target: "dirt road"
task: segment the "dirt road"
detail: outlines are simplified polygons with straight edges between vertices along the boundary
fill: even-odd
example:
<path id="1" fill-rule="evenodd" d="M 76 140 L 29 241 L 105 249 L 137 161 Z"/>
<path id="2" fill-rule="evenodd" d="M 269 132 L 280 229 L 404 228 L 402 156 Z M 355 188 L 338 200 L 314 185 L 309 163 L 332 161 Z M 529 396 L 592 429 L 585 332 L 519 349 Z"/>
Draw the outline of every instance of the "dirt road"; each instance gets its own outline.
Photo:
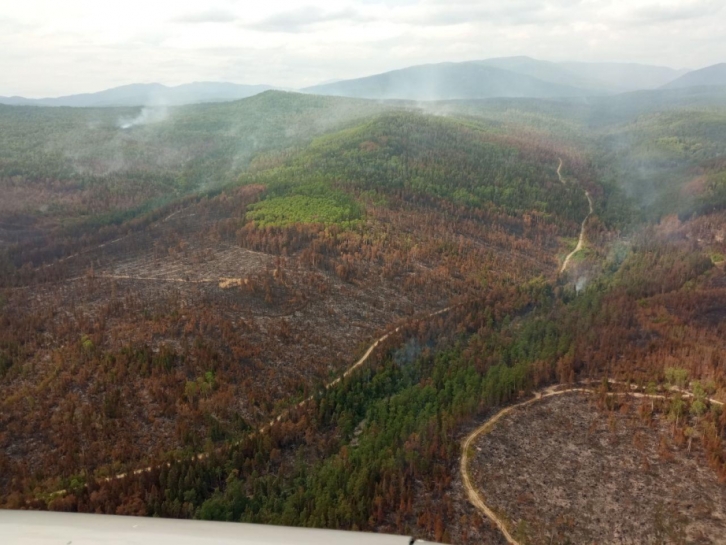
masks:
<path id="1" fill-rule="evenodd" d="M 584 243 L 586 223 L 593 212 L 593 202 L 589 193 L 586 189 L 584 192 L 587 198 L 589 206 L 589 212 L 582 222 L 578 242 L 574 250 L 567 255 L 561 267 L 560 272 L 561 273 L 565 272 L 572 257 L 584 247 Z M 562 159 L 559 159 L 559 164 L 557 170 L 557 174 L 560 181 L 564 186 L 565 182 L 561 174 L 561 169 L 563 165 Z"/>
<path id="2" fill-rule="evenodd" d="M 327 390 L 338 384 L 356 370 L 365 364 L 377 347 L 391 336 L 400 331 L 403 326 L 399 326 L 375 340 L 358 360 L 349 367 L 338 377 L 325 385 L 324 388 Z M 263 434 L 270 430 L 274 424 L 283 420 L 289 416 L 292 410 L 303 407 L 309 403 L 315 398 L 312 395 L 289 408 L 284 410 L 276 417 L 253 432 L 248 437 L 253 437 L 257 434 Z M 98 482 L 108 482 L 122 479 L 130 475 L 138 475 L 150 472 L 154 469 L 163 466 L 155 465 L 117 474 L 104 478 L 98 479 Z M 429 319 L 448 312 L 462 304 L 449 306 L 431 313 L 425 316 L 424 319 Z M 196 454 L 190 459 L 201 460 L 208 458 L 210 454 L 209 452 Z M 52 492 L 51 496 L 62 496 L 66 494 L 67 490 L 63 489 Z M 231 444 L 235 445 L 240 443 L 241 440 Z M 168 467 L 171 463 L 167 462 L 164 464 Z"/>
<path id="3" fill-rule="evenodd" d="M 462 473 L 470 500 L 478 507 L 483 510 L 488 517 L 495 521 L 505 535 L 511 537 L 495 516 L 479 498 L 469 481 L 468 475 L 464 469 L 467 461 L 466 448 L 473 439 L 505 414 L 516 407 L 536 401 L 538 397 L 522 404 L 505 409 L 491 419 L 472 435 L 465 446 L 462 462 Z M 361 358 L 348 368 L 339 376 L 324 386 L 326 390 L 336 385 L 365 363 L 379 345 L 401 329 L 401 325 L 392 331 L 381 336 L 371 344 Z M 230 281 L 239 280 L 226 278 L 193 280 L 177 278 L 135 277 L 136 276 L 100 274 L 99 277 L 122 279 L 200 283 L 218 282 L 221 287 L 226 287 Z M 276 417 L 252 433 L 252 435 L 265 433 L 276 423 L 281 421 L 290 415 L 291 410 L 303 407 L 312 401 L 314 396 L 311 395 L 297 404 L 283 411 Z M 122 479 L 129 475 L 136 475 L 146 473 L 159 466 L 148 466 L 139 469 L 110 476 L 99 480 L 105 482 Z M 560 272 L 564 271 L 572 255 L 581 249 L 584 237 L 585 222 L 593 210 L 592 202 L 589 193 L 585 190 L 590 206 L 590 212 L 583 222 L 577 248 L 567 257 Z M 458 305 L 453 305 L 428 314 L 424 319 L 429 319 L 450 311 Z M 560 158 L 557 173 L 560 181 L 565 184 L 561 174 L 563 163 Z M 192 458 L 200 460 L 207 458 L 210 453 L 199 453 Z M 53 495 L 64 495 L 66 490 L 58 490 Z M 162 221 L 166 221 L 180 211 L 176 211 Z"/>

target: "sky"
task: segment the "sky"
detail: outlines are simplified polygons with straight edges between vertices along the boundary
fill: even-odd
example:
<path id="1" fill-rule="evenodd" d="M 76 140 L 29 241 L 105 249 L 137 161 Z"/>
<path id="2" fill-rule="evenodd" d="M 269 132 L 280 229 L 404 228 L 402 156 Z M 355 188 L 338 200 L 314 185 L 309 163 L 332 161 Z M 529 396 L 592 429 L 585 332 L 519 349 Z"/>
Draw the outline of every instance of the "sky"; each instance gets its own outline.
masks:
<path id="1" fill-rule="evenodd" d="M 301 0 L 0 0 L 0 96 L 46 97 L 95 91 L 131 83 L 160 82 L 171 86 L 194 81 L 223 81 L 297 88 L 333 80 L 359 77 L 422 63 L 470 60 L 523 54 L 546 60 L 637 62 L 683 68 L 698 68 L 726 60 L 726 0 Z"/>

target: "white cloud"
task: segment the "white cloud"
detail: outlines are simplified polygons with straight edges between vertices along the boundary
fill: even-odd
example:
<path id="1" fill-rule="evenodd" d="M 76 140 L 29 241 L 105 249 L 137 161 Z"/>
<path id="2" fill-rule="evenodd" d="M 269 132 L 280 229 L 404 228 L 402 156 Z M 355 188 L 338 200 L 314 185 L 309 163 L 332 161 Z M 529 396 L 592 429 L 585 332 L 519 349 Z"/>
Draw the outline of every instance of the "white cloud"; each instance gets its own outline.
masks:
<path id="1" fill-rule="evenodd" d="M 361 76 L 418 63 L 452 61 L 521 54 L 553 60 L 612 60 L 698 67 L 726 60 L 726 13 L 723 0 L 303 0 L 267 0 L 263 3 L 238 0 L 181 0 L 174 1 L 144 0 L 66 0 L 59 2 L 48 0 L 3 1 L 0 21 L 0 95 L 50 96 L 96 90 L 127 83 L 156 81 L 170 85 L 197 80 L 221 80 L 298 87 L 332 79 Z"/>
<path id="2" fill-rule="evenodd" d="M 181 23 L 226 23 L 235 21 L 237 17 L 232 11 L 224 9 L 207 9 L 202 11 L 198 11 L 176 16 L 171 19 L 172 22 Z"/>
<path id="3" fill-rule="evenodd" d="M 366 16 L 360 11 L 350 7 L 328 11 L 313 5 L 307 5 L 267 16 L 256 22 L 248 23 L 244 25 L 250 28 L 266 31 L 279 32 L 298 32 L 314 28 L 321 24 L 335 22 L 345 22 L 349 23 L 374 21 L 375 19 Z"/>

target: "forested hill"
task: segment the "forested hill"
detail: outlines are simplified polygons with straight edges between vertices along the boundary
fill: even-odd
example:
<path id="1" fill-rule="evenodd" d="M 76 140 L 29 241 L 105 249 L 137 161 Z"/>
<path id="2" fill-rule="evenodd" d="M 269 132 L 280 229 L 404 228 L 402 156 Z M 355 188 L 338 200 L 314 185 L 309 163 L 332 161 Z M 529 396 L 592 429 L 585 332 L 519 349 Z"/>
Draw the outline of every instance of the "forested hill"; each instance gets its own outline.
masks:
<path id="1" fill-rule="evenodd" d="M 12 448 L 11 456 L 0 456 L 0 484 L 20 493 L 56 487 L 61 479 L 115 473 L 241 439 L 348 368 L 358 350 L 396 325 L 489 293 L 492 286 L 514 286 L 531 278 L 554 277 L 589 208 L 582 187 L 590 187 L 599 198 L 586 161 L 573 150 L 553 147 L 526 134 L 504 133 L 495 123 L 398 110 L 369 112 L 365 119 L 349 119 L 348 126 L 288 147 L 260 151 L 238 177 L 213 190 L 193 193 L 119 223 L 77 226 L 76 231 L 46 232 L 42 239 L 9 246 L 1 277 L 4 298 L 0 310 L 0 414 L 0 449 Z M 574 181 L 562 184 L 556 172 L 561 157 Z M 83 418 L 75 418 L 75 391 L 84 400 Z M 87 447 L 80 457 L 73 453 L 79 440 Z M 288 95 L 270 94 L 267 98 L 294 99 Z M 330 100 L 305 97 L 313 105 Z M 46 416 L 60 406 L 58 419 Z M 42 437 L 42 447 L 32 447 L 37 437 Z"/>
<path id="2" fill-rule="evenodd" d="M 546 140 L 582 150 L 597 164 L 601 184 L 622 190 L 633 200 L 631 210 L 641 219 L 656 220 L 665 215 L 676 213 L 686 216 L 704 210 L 724 207 L 723 163 L 726 147 L 723 135 L 726 124 L 726 87 L 710 87 L 641 91 L 613 96 L 563 100 L 499 99 L 480 101 L 450 101 L 429 106 L 432 112 L 449 115 L 466 115 L 499 123 L 503 131 L 527 131 L 539 133 Z M 611 216 L 623 218 L 625 209 L 613 210 Z"/>
<path id="3" fill-rule="evenodd" d="M 264 184 L 268 196 L 247 215 L 262 225 L 289 224 L 302 221 L 331 221 L 335 218 L 359 219 L 366 202 L 383 203 L 392 196 L 407 201 L 428 202 L 431 207 L 442 201 L 456 207 L 495 210 L 513 216 L 531 214 L 541 220 L 576 224 L 586 214 L 587 204 L 581 187 L 560 184 L 555 173 L 558 157 L 556 149 L 543 147 L 536 141 L 515 140 L 500 133 L 491 125 L 466 123 L 461 120 L 427 116 L 421 113 L 404 112 L 383 115 L 352 128 L 316 139 L 305 150 L 278 166 L 243 175 L 242 182 Z"/>
<path id="4" fill-rule="evenodd" d="M 94 93 L 86 93 L 53 98 L 30 99 L 21 97 L 0 97 L 0 104 L 36 106 L 99 107 L 159 105 L 167 106 L 211 102 L 223 102 L 237 100 L 258 94 L 273 88 L 267 85 L 244 85 L 220 82 L 195 82 L 171 87 L 156 83 L 148 84 L 133 84 L 117 87 Z"/>
<path id="5" fill-rule="evenodd" d="M 63 223 L 67 225 L 82 221 L 117 222 L 186 194 L 235 182 L 256 156 L 275 150 L 301 149 L 316 136 L 359 124 L 381 112 L 420 109 L 422 105 L 268 91 L 237 102 L 165 108 L 40 108 L 0 106 L 0 187 L 8 197 L 0 206 L 4 220 L 0 240 L 20 240 L 25 236 Z M 564 100 L 500 99 L 427 104 L 423 111 L 466 119 L 489 131 L 529 133 L 529 139 L 556 142 L 561 150 L 579 148 L 601 164 L 603 178 L 634 195 L 641 206 L 650 207 L 658 213 L 670 213 L 676 208 L 693 209 L 708 201 L 709 190 L 695 201 L 693 190 L 682 200 L 673 195 L 698 175 L 689 168 L 715 169 L 703 162 L 719 157 L 718 127 L 726 105 L 723 93 L 701 89 L 676 89 Z M 456 194 L 459 200 L 474 196 L 470 188 Z"/>
<path id="6" fill-rule="evenodd" d="M 670 89 L 706 86 L 726 86 L 726 63 L 720 63 L 690 72 L 663 86 Z"/>
<path id="7" fill-rule="evenodd" d="M 357 100 L 269 91 L 247 99 L 228 103 L 194 105 L 172 108 L 51 108 L 0 106 L 0 189 L 6 197 L 0 205 L 0 241 L 19 241 L 61 225 L 69 226 L 80 222 L 117 223 L 191 192 L 217 187 L 235 180 L 248 166 L 251 159 L 262 152 L 303 146 L 315 136 L 339 128 L 392 106 Z"/>
<path id="8" fill-rule="evenodd" d="M 34 191 L 36 204 L 41 187 L 51 200 L 57 191 L 64 198 L 50 209 L 32 209 L 29 203 L 5 217 L 13 221 L 24 221 L 27 228 L 44 226 L 46 242 L 40 243 L 31 237 L 9 248 L 8 260 L 18 268 L 31 256 L 34 263 L 77 251 L 81 240 L 89 237 L 99 243 L 116 238 L 133 216 L 154 215 L 154 207 L 195 190 L 214 192 L 240 184 L 263 188 L 260 201 L 249 205 L 245 218 L 261 228 L 316 224 L 348 226 L 373 219 L 373 211 L 415 207 L 418 220 L 424 222 L 424 209 L 434 214 L 447 213 L 453 221 L 467 217 L 512 229 L 518 237 L 528 224 L 550 230 L 551 237 L 575 235 L 589 208 L 582 189 L 587 186 L 599 194 L 586 161 L 565 146 L 551 146 L 530 134 L 503 133 L 498 124 L 469 118 L 432 116 L 422 112 L 391 108 L 341 99 L 272 93 L 249 100 L 266 105 L 270 100 L 280 101 L 290 110 L 287 118 L 280 112 L 263 131 L 255 129 L 254 120 L 243 119 L 251 129 L 248 138 L 259 138 L 259 147 L 247 150 L 252 163 L 232 166 L 240 158 L 230 154 L 236 137 L 204 140 L 204 134 L 224 133 L 233 121 L 209 116 L 201 118 L 196 108 L 187 113 L 187 122 L 181 113 L 157 126 L 140 127 L 125 144 L 137 146 L 142 138 L 147 138 L 148 146 L 138 146 L 139 155 L 122 162 L 119 172 L 79 174 L 71 168 L 56 177 L 32 175 L 32 164 L 18 170 L 25 174 L 3 177 L 5 184 L 20 196 Z M 183 169 L 180 175 L 173 166 L 164 171 L 159 163 L 164 145 L 177 150 L 176 143 L 190 145 L 186 162 L 171 154 L 165 159 Z M 556 172 L 560 158 L 567 161 L 569 170 L 578 177 L 580 183 L 560 184 Z M 51 237 L 53 216 L 70 219 L 62 229 L 74 226 L 70 238 Z M 200 176 L 220 175 L 218 182 L 173 185 L 191 174 L 192 164 Z M 292 131 L 296 122 L 307 130 L 296 138 L 282 133 L 283 119 L 289 119 L 286 131 Z M 313 133 L 336 124 L 349 127 L 314 138 Z M 84 154 L 103 150 L 104 142 L 83 146 Z M 66 159 L 56 154 L 49 157 L 49 164 L 59 166 Z M 125 204 L 136 205 L 113 215 L 107 212 Z M 236 179 L 228 179 L 234 168 L 243 173 Z M 556 248 L 557 238 L 541 241 Z M 312 123 L 314 107 L 323 113 Z M 254 111 L 254 105 L 239 103 L 248 111 Z M 330 113 L 339 114 L 333 122 Z M 228 114 L 232 106 L 223 105 Z"/>
<path id="9" fill-rule="evenodd" d="M 172 108 L 43 108 L 0 106 L 0 119 L 3 129 L 0 138 L 0 175 L 88 179 L 114 174 L 135 173 L 176 179 L 179 186 L 207 184 L 232 179 L 257 152 L 267 149 L 283 148 L 372 113 L 386 109 L 384 105 L 358 100 L 269 91 L 247 99 L 227 103 L 194 105 Z"/>
<path id="10" fill-rule="evenodd" d="M 661 409 L 673 436 L 653 463 L 668 463 L 668 450 L 692 445 L 715 479 L 726 476 L 726 413 L 703 403 L 703 391 L 722 399 L 726 391 L 726 241 L 726 140 L 723 98 L 678 89 L 596 99 L 459 101 L 426 106 L 269 92 L 234 103 L 183 107 L 166 111 L 0 108 L 0 242 L 0 506 L 196 518 L 407 533 L 447 543 L 497 543 L 490 524 L 467 506 L 458 475 L 462 439 L 497 408 L 545 385 L 611 377 L 663 393 L 663 403 L 644 404 L 644 423 Z M 691 375 L 693 399 L 670 390 L 673 376 L 684 386 Z M 611 411 L 605 380 L 595 401 Z"/>

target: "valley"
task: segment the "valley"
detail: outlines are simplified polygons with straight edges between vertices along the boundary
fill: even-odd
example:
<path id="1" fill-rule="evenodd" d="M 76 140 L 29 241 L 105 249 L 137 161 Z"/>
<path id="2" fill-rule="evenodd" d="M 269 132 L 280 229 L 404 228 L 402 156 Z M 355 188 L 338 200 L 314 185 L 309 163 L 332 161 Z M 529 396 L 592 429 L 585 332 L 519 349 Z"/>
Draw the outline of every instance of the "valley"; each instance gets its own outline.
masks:
<path id="1" fill-rule="evenodd" d="M 700 88 L 655 90 L 609 96 L 471 99 L 430 102 L 381 101 L 269 91 L 239 101 L 178 106 L 154 122 L 121 129 L 117 121 L 139 113 L 132 108 L 51 108 L 0 106 L 4 128 L 0 150 L 0 185 L 7 196 L 0 208 L 0 500 L 3 507 L 175 517 L 402 533 L 446 543 L 540 543 L 593 540 L 638 542 L 657 530 L 669 544 L 686 537 L 718 544 L 719 518 L 693 499 L 696 488 L 720 503 L 726 471 L 724 396 L 726 382 L 723 163 L 723 96 Z M 604 464 L 616 484 L 627 469 L 642 494 L 627 501 L 644 503 L 638 521 L 617 510 L 618 535 L 610 533 L 596 514 L 614 503 L 601 494 L 585 505 L 575 500 L 597 476 L 587 472 Z M 673 527 L 655 504 L 664 497 L 668 508 L 696 513 Z M 685 475 L 680 494 L 666 485 L 675 471 Z M 582 468 L 582 477 L 566 483 L 572 465 Z"/>
<path id="2" fill-rule="evenodd" d="M 403 320 L 433 312 L 482 290 L 486 282 L 552 267 L 554 257 L 546 232 L 575 227 L 565 218 L 559 226 L 549 218 L 527 226 L 512 212 L 471 208 L 429 190 L 367 186 L 367 172 L 357 170 L 356 157 L 325 166 L 328 172 L 342 171 L 352 187 L 336 189 L 310 169 L 292 186 L 287 178 L 298 175 L 299 164 L 317 163 L 327 156 L 338 157 L 349 146 L 370 146 L 371 162 L 379 155 L 382 169 L 388 168 L 389 138 L 416 132 L 449 146 L 446 138 L 465 139 L 471 147 L 463 159 L 495 161 L 500 149 L 486 134 L 472 137 L 448 123 L 437 122 L 440 133 L 427 132 L 430 121 L 421 116 L 394 113 L 358 130 L 315 143 L 308 155 L 292 156 L 289 163 L 245 175 L 252 182 L 158 213 L 137 231 L 112 230 L 105 236 L 111 240 L 26 272 L 18 271 L 4 306 L 9 346 L 21 339 L 26 364 L 6 372 L 4 412 L 8 438 L 32 427 L 36 431 L 27 443 L 6 444 L 4 462 L 27 483 L 45 479 L 43 468 L 65 467 L 69 474 L 91 470 L 103 476 L 184 450 L 198 451 L 253 430 L 345 368 L 350 354 L 377 333 Z M 257 219 L 263 203 L 294 203 L 297 196 L 327 204 L 328 195 L 336 196 L 330 207 L 351 206 L 363 191 L 365 208 L 353 222 L 332 217 L 328 224 L 300 215 L 293 224 Z M 409 167 L 419 170 L 421 183 L 439 174 L 425 144 L 409 160 Z M 60 415 L 49 423 L 42 415 L 59 405 Z M 79 432 L 85 437 L 86 452 L 74 451 Z M 103 410 L 79 416 L 78 409 L 95 405 Z M 106 451 L 108 433 L 118 436 L 111 451 Z M 42 319 L 42 331 L 25 328 Z M 532 185 L 556 183 L 540 176 Z M 475 173 L 462 173 L 462 183 Z M 259 201 L 263 186 L 268 198 Z"/>
<path id="3" fill-rule="evenodd" d="M 577 244 L 573 250 L 565 258 L 560 269 L 560 273 L 564 273 L 566 271 L 571 259 L 583 248 L 586 235 L 586 227 L 587 221 L 593 212 L 593 202 L 589 192 L 585 189 L 585 195 L 588 201 L 589 212 L 581 224 L 580 232 L 578 237 Z M 556 172 L 561 183 L 565 184 L 561 174 L 561 170 L 563 165 L 561 158 Z"/>

